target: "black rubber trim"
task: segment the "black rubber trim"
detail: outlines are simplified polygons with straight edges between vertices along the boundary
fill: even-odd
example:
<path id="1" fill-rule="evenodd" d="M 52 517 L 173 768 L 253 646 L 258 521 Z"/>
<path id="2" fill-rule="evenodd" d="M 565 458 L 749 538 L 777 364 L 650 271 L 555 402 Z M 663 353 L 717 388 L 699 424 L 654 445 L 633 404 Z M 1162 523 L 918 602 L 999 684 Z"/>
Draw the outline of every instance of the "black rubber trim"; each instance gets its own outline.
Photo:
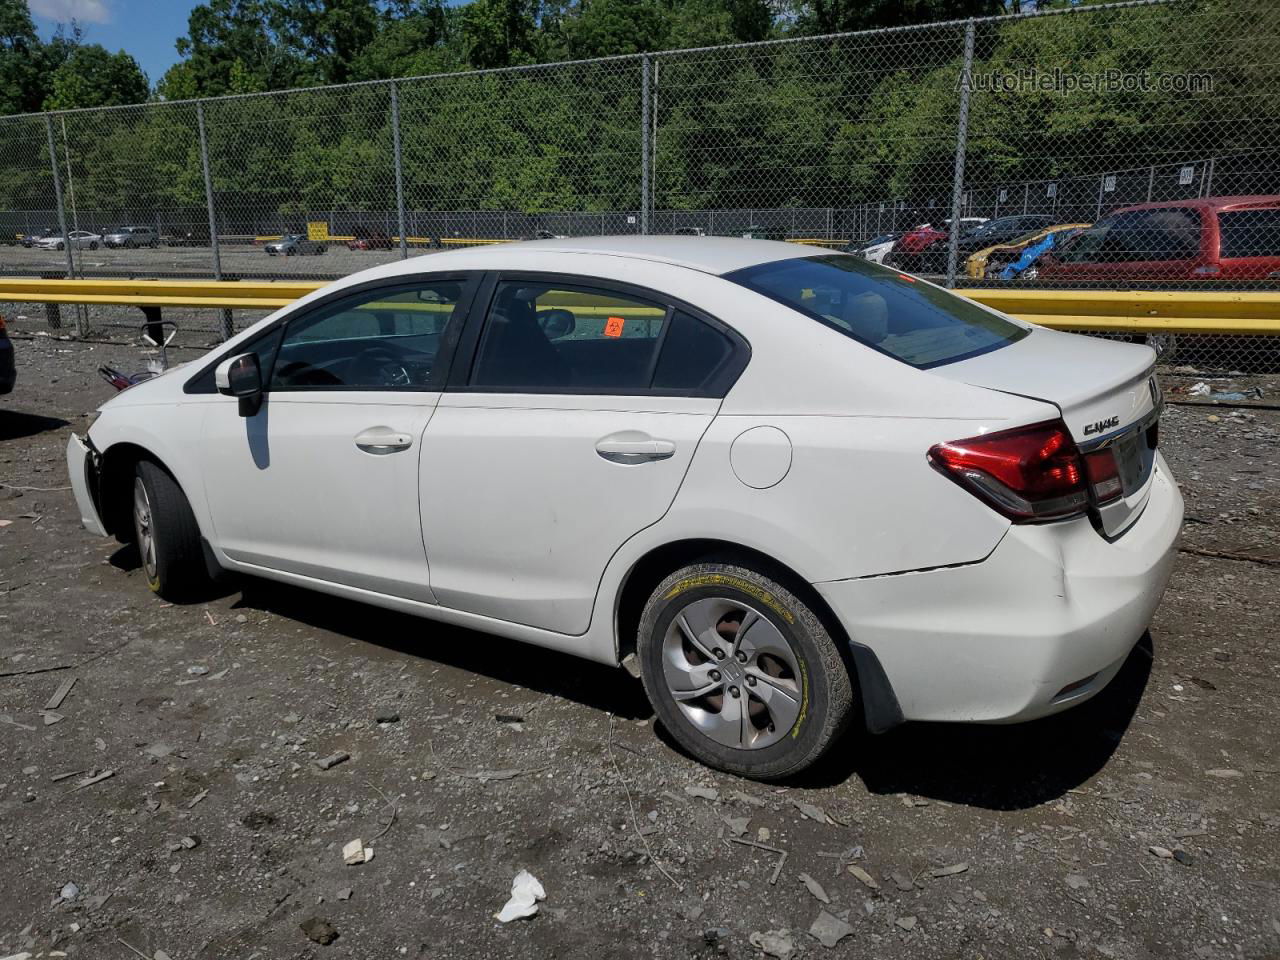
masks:
<path id="1" fill-rule="evenodd" d="M 878 658 L 870 648 L 850 640 L 849 646 L 856 670 L 864 712 L 865 724 L 868 732 L 874 734 L 884 733 L 905 722 L 899 702 Z"/>
<path id="2" fill-rule="evenodd" d="M 228 572 L 223 569 L 217 560 L 216 556 L 207 538 L 200 536 L 200 547 L 207 574 L 210 580 L 217 582 L 226 578 Z"/>

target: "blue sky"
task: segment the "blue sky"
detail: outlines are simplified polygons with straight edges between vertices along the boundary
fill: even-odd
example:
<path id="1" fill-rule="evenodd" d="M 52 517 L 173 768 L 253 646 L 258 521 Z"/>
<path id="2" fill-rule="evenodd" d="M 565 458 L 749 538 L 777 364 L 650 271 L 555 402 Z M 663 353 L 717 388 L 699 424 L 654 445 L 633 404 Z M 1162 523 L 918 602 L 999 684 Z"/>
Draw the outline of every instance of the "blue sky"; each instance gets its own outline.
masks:
<path id="1" fill-rule="evenodd" d="M 29 7 L 40 34 L 45 37 L 51 35 L 59 22 L 77 21 L 85 32 L 87 41 L 99 43 L 112 52 L 122 49 L 134 55 L 153 85 L 178 58 L 174 45 L 177 38 L 186 33 L 188 13 L 200 0 L 28 0 Z"/>

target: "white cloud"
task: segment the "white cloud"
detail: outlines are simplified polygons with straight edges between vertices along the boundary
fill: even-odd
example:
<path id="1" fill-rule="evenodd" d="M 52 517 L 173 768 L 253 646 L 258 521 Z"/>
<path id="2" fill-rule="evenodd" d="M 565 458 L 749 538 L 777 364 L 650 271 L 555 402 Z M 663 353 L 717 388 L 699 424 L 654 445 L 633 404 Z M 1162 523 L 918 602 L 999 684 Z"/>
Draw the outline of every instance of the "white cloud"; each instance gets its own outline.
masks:
<path id="1" fill-rule="evenodd" d="M 29 0 L 29 8 L 32 15 L 60 22 L 68 22 L 73 20 L 83 23 L 107 23 L 113 18 L 105 0 Z"/>

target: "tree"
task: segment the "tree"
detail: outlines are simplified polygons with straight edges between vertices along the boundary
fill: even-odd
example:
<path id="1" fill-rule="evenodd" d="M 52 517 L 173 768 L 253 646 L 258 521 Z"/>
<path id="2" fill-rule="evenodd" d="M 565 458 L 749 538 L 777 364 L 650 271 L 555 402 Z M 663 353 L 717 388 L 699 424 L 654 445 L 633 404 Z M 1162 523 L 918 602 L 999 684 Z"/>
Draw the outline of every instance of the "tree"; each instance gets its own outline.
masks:
<path id="1" fill-rule="evenodd" d="M 462 41 L 468 63 L 477 68 L 489 68 L 532 63 L 536 61 L 539 49 L 538 36 L 540 6 L 538 0 L 472 0 L 463 8 L 462 25 Z"/>
<path id="2" fill-rule="evenodd" d="M 99 44 L 77 46 L 70 55 L 52 74 L 49 93 L 44 102 L 44 108 L 52 110 L 143 103 L 148 99 L 150 90 L 147 78 L 133 57 L 123 51 L 112 54 Z"/>

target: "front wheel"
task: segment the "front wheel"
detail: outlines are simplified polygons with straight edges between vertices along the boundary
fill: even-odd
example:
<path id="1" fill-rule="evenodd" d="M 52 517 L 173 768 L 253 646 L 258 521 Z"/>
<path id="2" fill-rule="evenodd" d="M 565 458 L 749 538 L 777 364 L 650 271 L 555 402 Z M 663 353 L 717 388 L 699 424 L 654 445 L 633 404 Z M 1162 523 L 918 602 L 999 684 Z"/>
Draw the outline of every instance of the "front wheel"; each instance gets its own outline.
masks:
<path id="1" fill-rule="evenodd" d="M 809 606 L 781 584 L 750 568 L 722 563 L 701 563 L 677 571 L 660 583 L 643 610 L 636 647 L 645 690 L 661 722 L 681 746 L 700 761 L 721 770 L 761 780 L 779 780 L 794 775 L 815 763 L 847 726 L 854 713 L 854 690 L 850 669 L 824 625 Z"/>
<path id="2" fill-rule="evenodd" d="M 145 576 L 151 590 L 167 600 L 183 599 L 208 585 L 208 574 L 204 565 L 198 525 L 185 494 L 171 475 L 152 461 L 140 461 L 136 468 L 133 489 L 132 515 L 135 539 Z"/>
<path id="3" fill-rule="evenodd" d="M 98 244 L 96 241 L 89 244 L 89 249 L 92 251 L 96 251 L 98 248 Z"/>

